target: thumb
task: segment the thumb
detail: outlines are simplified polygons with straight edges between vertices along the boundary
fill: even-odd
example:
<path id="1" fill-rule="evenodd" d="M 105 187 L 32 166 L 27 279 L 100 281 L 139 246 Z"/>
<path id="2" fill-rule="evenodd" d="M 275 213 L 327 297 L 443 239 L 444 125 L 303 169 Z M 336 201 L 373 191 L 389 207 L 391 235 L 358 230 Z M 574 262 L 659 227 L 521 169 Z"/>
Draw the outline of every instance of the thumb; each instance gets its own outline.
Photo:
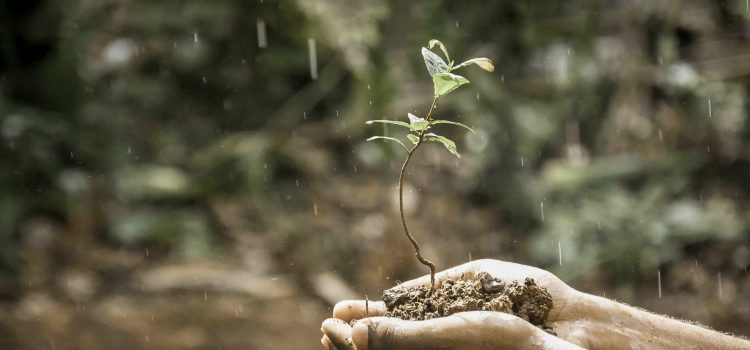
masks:
<path id="1" fill-rule="evenodd" d="M 567 349 L 570 344 L 545 333 L 529 323 L 515 316 L 497 312 L 475 311 L 459 313 L 450 316 L 421 321 L 406 321 L 394 318 L 376 317 L 360 320 L 354 326 L 351 333 L 352 341 L 358 350 L 410 350 L 457 349 L 520 349 L 529 348 L 529 344 L 536 342 L 556 345 L 547 348 Z M 567 346 L 562 346 L 556 341 L 564 342 Z"/>
<path id="2" fill-rule="evenodd" d="M 436 323 L 431 320 L 425 321 L 406 321 L 394 318 L 378 317 L 364 319 L 357 322 L 352 329 L 352 341 L 358 350 L 425 350 L 437 348 L 438 340 L 435 336 L 439 327 Z M 443 341 L 442 345 L 446 345 Z"/>

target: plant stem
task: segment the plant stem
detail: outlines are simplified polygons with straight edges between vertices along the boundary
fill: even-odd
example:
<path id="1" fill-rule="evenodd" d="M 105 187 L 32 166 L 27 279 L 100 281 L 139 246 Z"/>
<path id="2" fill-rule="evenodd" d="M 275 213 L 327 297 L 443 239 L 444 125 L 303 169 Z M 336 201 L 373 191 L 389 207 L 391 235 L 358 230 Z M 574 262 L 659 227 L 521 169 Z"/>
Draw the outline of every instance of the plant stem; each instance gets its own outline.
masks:
<path id="1" fill-rule="evenodd" d="M 436 103 L 438 98 L 438 96 L 435 96 L 433 99 L 431 106 L 426 117 L 427 122 L 432 120 L 432 113 L 435 107 L 436 107 Z"/>
<path id="2" fill-rule="evenodd" d="M 424 141 L 425 129 L 420 132 L 418 141 L 416 143 L 408 152 L 403 164 L 400 172 L 398 188 L 399 194 L 399 203 L 400 215 L 405 234 L 414 247 L 417 259 L 424 265 L 429 267 L 431 272 L 430 276 L 431 283 L 430 294 L 435 290 L 435 272 L 436 268 L 434 263 L 424 258 L 421 254 L 421 250 L 419 245 L 409 231 L 404 212 L 403 199 L 403 186 L 407 168 L 414 153 Z M 435 96 L 432 102 L 431 106 L 425 120 L 431 121 L 431 116 L 436 104 L 438 96 Z"/>

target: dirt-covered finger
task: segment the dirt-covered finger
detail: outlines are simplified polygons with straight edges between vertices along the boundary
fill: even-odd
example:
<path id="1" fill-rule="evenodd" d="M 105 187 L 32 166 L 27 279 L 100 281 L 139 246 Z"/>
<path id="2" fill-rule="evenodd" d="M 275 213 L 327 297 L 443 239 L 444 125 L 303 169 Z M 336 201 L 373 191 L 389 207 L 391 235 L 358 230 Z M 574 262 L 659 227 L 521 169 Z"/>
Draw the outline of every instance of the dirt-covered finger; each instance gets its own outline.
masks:
<path id="1" fill-rule="evenodd" d="M 386 310 L 385 304 L 381 301 L 371 301 L 367 302 L 364 300 L 345 300 L 335 304 L 333 311 L 333 317 L 344 321 L 348 323 L 352 320 L 370 317 L 382 316 L 385 314 Z"/>
<path id="2" fill-rule="evenodd" d="M 333 318 L 323 321 L 322 329 L 325 335 L 337 350 L 357 350 L 352 341 L 351 336 L 351 327 L 345 322 L 341 320 Z"/>
<path id="3" fill-rule="evenodd" d="M 475 278 L 476 274 L 479 270 L 479 265 L 473 262 L 469 262 L 464 264 L 456 266 L 435 274 L 436 285 L 439 286 L 443 281 L 451 279 L 455 280 L 458 279 L 466 280 Z M 421 286 L 429 286 L 431 281 L 429 274 L 418 278 L 404 282 L 399 285 L 399 287 L 413 288 Z"/>

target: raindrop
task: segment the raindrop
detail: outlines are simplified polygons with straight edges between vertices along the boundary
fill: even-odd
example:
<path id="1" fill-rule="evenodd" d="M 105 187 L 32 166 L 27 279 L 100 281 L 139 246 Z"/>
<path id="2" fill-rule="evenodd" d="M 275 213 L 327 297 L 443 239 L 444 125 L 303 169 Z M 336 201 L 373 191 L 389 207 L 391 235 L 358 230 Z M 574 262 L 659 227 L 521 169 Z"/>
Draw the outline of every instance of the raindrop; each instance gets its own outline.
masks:
<path id="1" fill-rule="evenodd" d="M 308 42 L 308 46 L 310 65 L 310 70 L 311 78 L 315 80 L 316 79 L 318 78 L 317 64 L 316 45 L 315 39 L 309 37 Z"/>
<path id="2" fill-rule="evenodd" d="M 540 205 L 541 221 L 544 222 L 544 207 L 543 202 L 540 202 Z"/>
<path id="3" fill-rule="evenodd" d="M 659 140 L 663 142 L 663 134 L 661 129 L 659 129 L 658 134 Z"/>
<path id="4" fill-rule="evenodd" d="M 207 292 L 208 291 L 204 290 L 204 301 L 207 302 Z"/>
<path id="5" fill-rule="evenodd" d="M 300 185 L 299 179 L 296 179 L 295 181 L 296 183 L 296 185 L 299 189 Z"/>
<path id="6" fill-rule="evenodd" d="M 478 92 L 476 95 L 476 99 L 479 100 L 480 100 L 480 96 Z"/>
<path id="7" fill-rule="evenodd" d="M 459 22 L 458 19 L 455 23 L 456 28 L 459 28 Z"/>
<path id="8" fill-rule="evenodd" d="M 525 158 L 521 157 L 521 167 L 524 167 L 524 159 Z"/>
<path id="9" fill-rule="evenodd" d="M 708 153 L 710 153 L 710 146 L 708 145 L 706 146 L 707 152 Z"/>
<path id="10" fill-rule="evenodd" d="M 196 32 L 194 32 L 194 43 L 198 43 L 198 33 Z"/>
<path id="11" fill-rule="evenodd" d="M 558 241 L 558 249 L 559 261 L 559 265 L 562 266 L 562 256 L 561 243 L 562 242 Z"/>
<path id="12" fill-rule="evenodd" d="M 662 297 L 662 290 L 661 279 L 661 275 L 660 270 L 657 270 L 657 276 L 658 292 L 658 296 L 660 300 Z"/>
<path id="13" fill-rule="evenodd" d="M 207 83 L 207 79 L 204 75 L 202 78 L 202 81 L 205 86 Z"/>
<path id="14" fill-rule="evenodd" d="M 317 218 L 318 214 L 318 210 L 317 203 L 314 203 L 313 208 L 314 212 L 314 216 L 316 216 Z"/>
<path id="15" fill-rule="evenodd" d="M 709 118 L 712 118 L 712 108 L 711 101 L 712 100 L 708 99 L 708 110 Z"/>
<path id="16" fill-rule="evenodd" d="M 266 48 L 267 46 L 267 41 L 266 28 L 264 20 L 260 19 L 257 19 L 257 27 L 258 43 L 258 47 L 261 48 Z"/>
<path id="17" fill-rule="evenodd" d="M 303 120 L 306 120 L 306 112 L 303 112 Z"/>
<path id="18" fill-rule="evenodd" d="M 721 272 L 719 272 L 717 273 L 718 285 L 718 295 L 719 299 L 722 299 L 723 297 L 722 284 L 722 279 Z"/>

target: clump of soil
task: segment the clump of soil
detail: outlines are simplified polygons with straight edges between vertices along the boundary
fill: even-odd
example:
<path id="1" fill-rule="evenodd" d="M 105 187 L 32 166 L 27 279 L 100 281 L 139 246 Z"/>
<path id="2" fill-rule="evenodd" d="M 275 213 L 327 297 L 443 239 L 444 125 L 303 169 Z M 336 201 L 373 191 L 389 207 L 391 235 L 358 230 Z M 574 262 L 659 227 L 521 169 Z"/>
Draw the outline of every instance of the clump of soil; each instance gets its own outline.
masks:
<path id="1" fill-rule="evenodd" d="M 405 288 L 397 287 L 385 291 L 382 298 L 386 305 L 387 311 L 385 316 L 400 318 L 406 320 L 424 320 L 448 316 L 455 313 L 467 311 L 495 311 L 513 314 L 543 328 L 549 312 L 553 305 L 550 293 L 530 278 L 526 278 L 524 282 L 514 281 L 506 284 L 502 279 L 493 278 L 490 274 L 482 272 L 473 280 L 451 280 L 445 281 L 431 295 L 429 286 L 421 286 L 417 288 Z"/>

